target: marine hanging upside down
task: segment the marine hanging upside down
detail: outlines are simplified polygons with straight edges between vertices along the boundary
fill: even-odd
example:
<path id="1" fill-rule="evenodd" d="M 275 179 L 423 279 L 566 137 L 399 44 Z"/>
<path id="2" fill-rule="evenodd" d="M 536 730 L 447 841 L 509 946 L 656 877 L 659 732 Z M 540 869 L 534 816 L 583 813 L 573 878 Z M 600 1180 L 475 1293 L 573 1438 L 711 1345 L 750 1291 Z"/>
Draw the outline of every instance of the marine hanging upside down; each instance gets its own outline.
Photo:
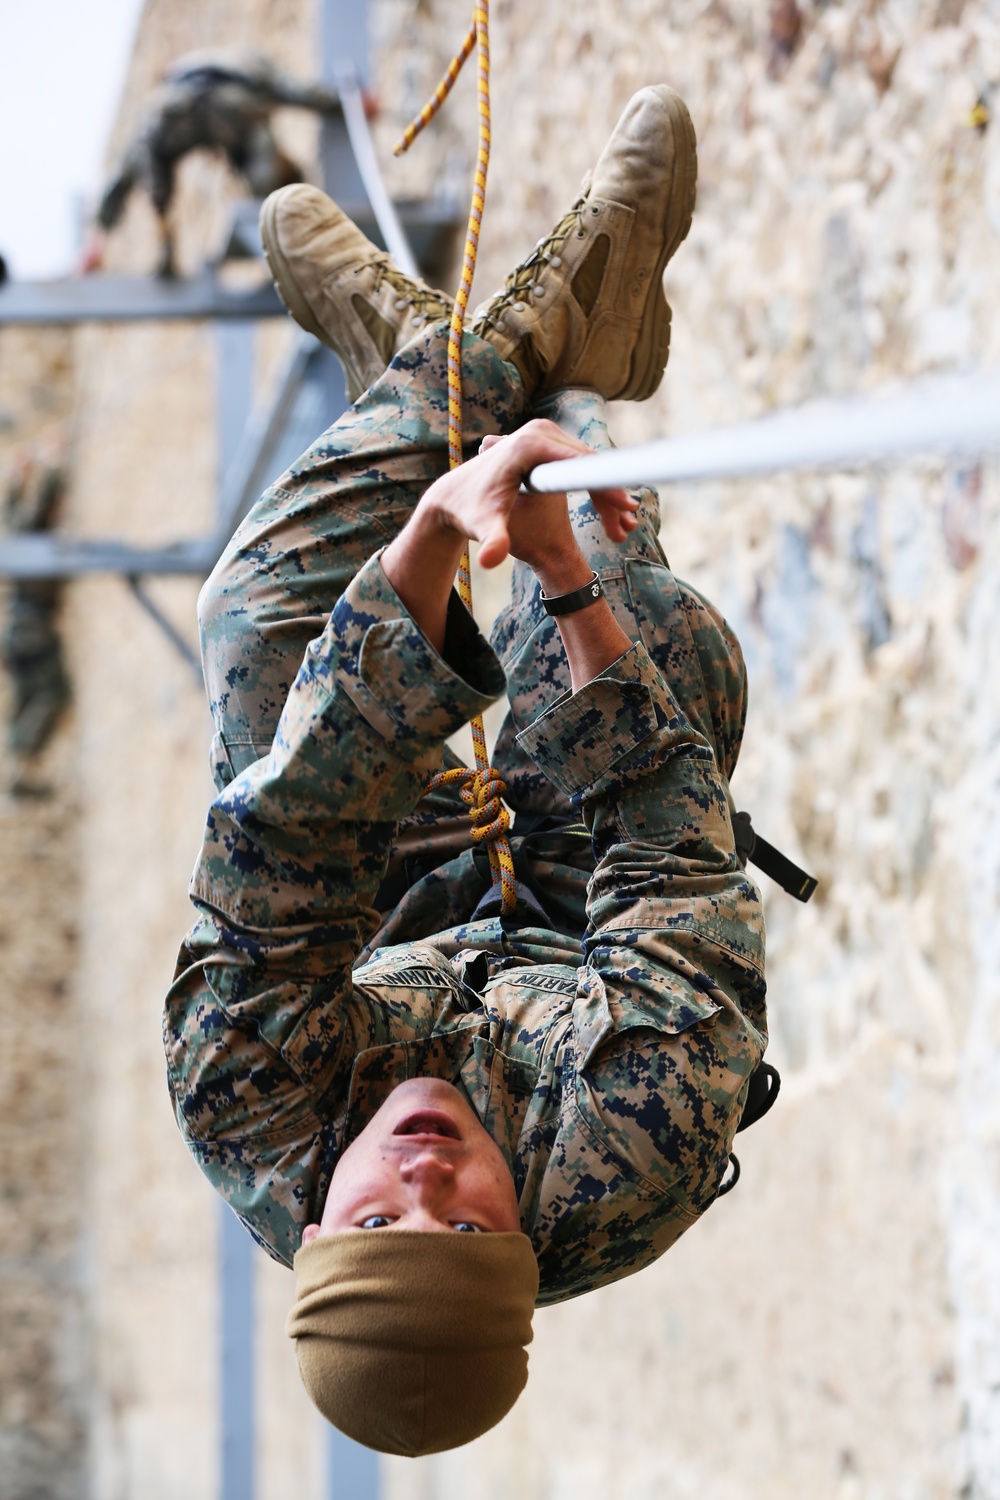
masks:
<path id="1" fill-rule="evenodd" d="M 102 196 L 88 244 L 83 253 L 81 269 L 91 271 L 102 265 L 106 236 L 120 222 L 130 195 L 140 185 L 148 193 L 157 217 L 160 245 L 157 274 L 164 278 L 175 275 L 174 242 L 170 214 L 179 162 L 195 150 L 221 152 L 231 169 L 243 178 L 250 192 L 259 198 L 303 178 L 302 170 L 279 146 L 270 123 L 275 109 L 285 106 L 333 116 L 342 109 L 337 91 L 320 84 L 302 82 L 284 73 L 265 58 L 252 53 L 218 50 L 192 54 L 176 59 L 150 100 L 141 125 Z"/>
<path id="2" fill-rule="evenodd" d="M 595 1289 L 652 1263 L 714 1202 L 766 1036 L 761 898 L 736 856 L 729 785 L 745 724 L 745 677 L 738 643 L 712 605 L 671 573 L 659 544 L 656 493 L 522 496 L 519 481 L 533 465 L 607 445 L 604 398 L 645 399 L 659 386 L 670 343 L 662 270 L 690 227 L 697 173 L 693 126 L 679 97 L 663 86 L 642 91 L 627 107 L 580 200 L 477 315 L 462 352 L 467 463 L 447 474 L 447 297 L 405 277 L 315 188 L 287 187 L 266 203 L 261 224 L 270 265 L 287 306 L 343 360 L 355 403 L 265 495 L 238 531 L 201 596 L 203 647 L 213 715 L 216 795 L 191 888 L 199 919 L 184 943 L 165 1011 L 165 1040 L 176 1115 L 195 1158 L 262 1246 L 297 1272 L 290 1326 L 306 1386 L 329 1419 L 358 1441 L 409 1455 L 457 1446 L 495 1424 L 525 1384 L 532 1309 Z M 512 812 L 519 908 L 502 919 L 483 852 L 469 847 L 467 810 L 451 786 L 424 795 L 454 730 L 506 692 L 510 707 L 494 752 Z M 511 598 L 486 641 L 450 587 L 466 537 L 478 541 L 484 567 L 515 556 Z"/>

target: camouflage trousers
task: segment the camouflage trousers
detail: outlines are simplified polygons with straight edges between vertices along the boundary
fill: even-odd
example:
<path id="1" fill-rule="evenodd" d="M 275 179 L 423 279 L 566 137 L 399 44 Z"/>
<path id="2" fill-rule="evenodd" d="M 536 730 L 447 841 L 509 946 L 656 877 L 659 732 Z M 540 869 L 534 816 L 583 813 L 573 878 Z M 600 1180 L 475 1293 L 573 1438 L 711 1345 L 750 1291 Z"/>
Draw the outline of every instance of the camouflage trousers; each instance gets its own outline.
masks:
<path id="1" fill-rule="evenodd" d="M 205 678 L 216 731 L 212 751 L 213 776 L 219 789 L 270 748 L 283 705 L 310 641 L 321 634 L 334 603 L 364 563 L 398 534 L 429 484 L 447 470 L 447 325 L 433 326 L 398 355 L 383 375 L 258 502 L 236 533 L 202 592 L 199 611 Z M 631 639 L 642 641 L 693 724 L 709 740 L 727 782 L 737 759 L 746 713 L 745 671 L 738 642 L 714 607 L 671 573 L 659 541 L 659 504 L 655 489 L 640 489 L 639 524 L 623 545 L 609 542 L 586 493 L 569 497 L 575 532 L 588 562 L 601 577 L 614 614 Z M 515 564 L 509 600 L 489 637 L 507 675 L 510 711 L 499 734 L 493 759 L 507 786 L 507 800 L 518 814 L 570 814 L 569 803 L 518 748 L 514 737 L 571 686 L 568 665 L 555 622 L 543 611 L 537 582 L 527 566 Z M 485 435 L 511 433 L 530 416 L 546 417 L 596 449 L 610 447 L 602 397 L 593 391 L 565 390 L 545 397 L 528 409 L 517 370 L 477 336 L 466 333 L 463 345 L 463 437 L 468 457 Z M 428 814 L 434 810 L 442 844 L 467 842 L 468 815 L 455 790 L 436 792 L 414 818 L 427 843 Z M 400 827 L 400 847 L 406 843 L 408 823 Z"/>

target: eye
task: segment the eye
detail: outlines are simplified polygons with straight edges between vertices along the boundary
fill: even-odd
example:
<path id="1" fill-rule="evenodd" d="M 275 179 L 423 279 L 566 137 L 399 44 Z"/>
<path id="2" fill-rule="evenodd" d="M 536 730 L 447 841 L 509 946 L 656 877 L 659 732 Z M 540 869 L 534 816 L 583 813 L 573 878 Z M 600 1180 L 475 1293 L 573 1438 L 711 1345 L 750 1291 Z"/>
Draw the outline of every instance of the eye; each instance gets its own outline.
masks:
<path id="1" fill-rule="evenodd" d="M 455 1232 L 464 1233 L 482 1233 L 480 1226 L 467 1221 L 460 1221 L 453 1225 Z"/>
<path id="2" fill-rule="evenodd" d="M 373 1230 L 388 1227 L 391 1222 L 389 1218 L 383 1215 L 372 1215 L 365 1219 L 358 1227 L 367 1230 Z"/>

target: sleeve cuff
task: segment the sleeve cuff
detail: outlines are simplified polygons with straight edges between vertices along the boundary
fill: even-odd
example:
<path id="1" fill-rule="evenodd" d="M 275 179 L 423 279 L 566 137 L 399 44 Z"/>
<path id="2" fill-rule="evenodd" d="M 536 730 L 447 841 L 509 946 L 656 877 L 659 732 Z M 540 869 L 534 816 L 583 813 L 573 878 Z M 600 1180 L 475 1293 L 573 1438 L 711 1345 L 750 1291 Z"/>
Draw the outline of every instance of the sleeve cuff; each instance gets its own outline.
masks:
<path id="1" fill-rule="evenodd" d="M 685 717 L 642 643 L 638 643 L 575 694 L 564 694 L 516 739 L 550 780 L 576 803 L 604 792 L 623 778 L 618 772 L 642 773 L 646 764 L 640 748 L 659 729 L 667 732 L 656 739 L 658 760 L 673 739 L 677 749 L 706 744 Z"/>
<path id="2" fill-rule="evenodd" d="M 385 576 L 378 553 L 357 574 L 335 606 L 323 636 L 310 648 L 312 674 L 329 692 L 338 689 L 350 699 L 358 715 L 400 753 L 417 755 L 428 742 L 442 741 L 492 704 L 507 688 L 502 666 L 455 593 L 450 599 L 444 652 L 440 655 L 423 634 Z"/>

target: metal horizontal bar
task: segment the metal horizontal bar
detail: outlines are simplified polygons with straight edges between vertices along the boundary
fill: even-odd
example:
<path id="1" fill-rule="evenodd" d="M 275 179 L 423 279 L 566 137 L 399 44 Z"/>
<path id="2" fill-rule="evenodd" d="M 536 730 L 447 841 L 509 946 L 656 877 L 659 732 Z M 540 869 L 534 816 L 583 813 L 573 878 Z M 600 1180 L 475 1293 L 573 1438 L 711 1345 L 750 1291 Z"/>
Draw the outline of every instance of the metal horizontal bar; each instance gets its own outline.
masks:
<path id="1" fill-rule="evenodd" d="M 527 475 L 526 486 L 532 491 L 545 492 L 746 477 L 796 469 L 845 468 L 918 456 L 972 454 L 1000 450 L 1000 374 L 929 377 L 892 394 L 811 403 L 734 426 L 537 466 Z"/>
<path id="2" fill-rule="evenodd" d="M 64 580 L 90 573 L 113 573 L 129 575 L 164 574 L 208 576 L 221 550 L 221 541 L 213 536 L 159 548 L 144 549 L 111 539 L 76 538 L 47 533 L 10 536 L 0 540 L 0 578 Z"/>
<path id="3" fill-rule="evenodd" d="M 279 316 L 285 311 L 271 282 L 249 292 L 227 290 L 213 273 L 208 273 L 189 278 L 166 278 L 96 275 L 41 282 L 11 282 L 0 289 L 0 324 L 63 324 L 209 318 L 252 319 Z"/>

